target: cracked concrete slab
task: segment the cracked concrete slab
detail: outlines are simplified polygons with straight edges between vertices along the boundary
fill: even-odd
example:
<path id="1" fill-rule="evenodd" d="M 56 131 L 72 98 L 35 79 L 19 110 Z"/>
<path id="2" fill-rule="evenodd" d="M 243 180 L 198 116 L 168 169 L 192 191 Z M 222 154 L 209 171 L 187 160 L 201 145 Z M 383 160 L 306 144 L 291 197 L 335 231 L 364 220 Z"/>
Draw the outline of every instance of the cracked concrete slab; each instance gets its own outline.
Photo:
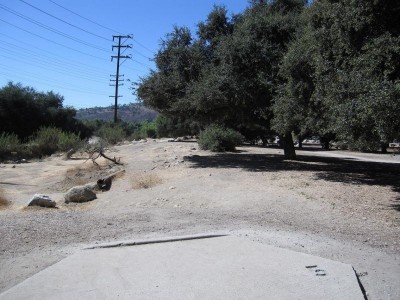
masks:
<path id="1" fill-rule="evenodd" d="M 133 246 L 89 249 L 74 254 L 40 272 L 1 294 L 0 299 L 157 299 L 341 299 L 365 299 L 351 265 L 319 257 L 254 242 L 241 238 L 229 236 L 213 237 L 209 235 L 204 238 L 197 236 L 193 239 L 186 237 L 181 240 L 175 238 L 170 241 L 164 239 L 157 243 L 143 242 Z"/>

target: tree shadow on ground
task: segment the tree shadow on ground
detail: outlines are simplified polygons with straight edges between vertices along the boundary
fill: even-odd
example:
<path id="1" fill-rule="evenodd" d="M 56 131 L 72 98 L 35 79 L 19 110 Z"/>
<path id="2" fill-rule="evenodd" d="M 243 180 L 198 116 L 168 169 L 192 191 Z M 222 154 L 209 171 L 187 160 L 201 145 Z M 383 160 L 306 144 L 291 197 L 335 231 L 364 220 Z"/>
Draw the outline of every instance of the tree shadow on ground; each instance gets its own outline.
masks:
<path id="1" fill-rule="evenodd" d="M 400 164 L 376 162 L 354 160 L 350 158 L 321 157 L 308 155 L 298 155 L 298 160 L 285 160 L 282 155 L 268 154 L 258 154 L 223 153 L 207 156 L 201 156 L 195 155 L 185 157 L 185 160 L 191 163 L 193 168 L 237 168 L 252 172 L 302 171 L 315 173 L 315 179 L 361 185 L 374 185 L 387 186 L 392 188 L 392 190 L 400 194 Z M 395 210 L 400 211 L 400 195 L 391 206 Z"/>
<path id="2" fill-rule="evenodd" d="M 394 209 L 398 211 L 400 211 L 400 196 L 398 196 L 394 201 L 393 199 L 393 203 L 390 206 Z M 400 189 L 398 188 L 393 190 L 400 194 Z"/>

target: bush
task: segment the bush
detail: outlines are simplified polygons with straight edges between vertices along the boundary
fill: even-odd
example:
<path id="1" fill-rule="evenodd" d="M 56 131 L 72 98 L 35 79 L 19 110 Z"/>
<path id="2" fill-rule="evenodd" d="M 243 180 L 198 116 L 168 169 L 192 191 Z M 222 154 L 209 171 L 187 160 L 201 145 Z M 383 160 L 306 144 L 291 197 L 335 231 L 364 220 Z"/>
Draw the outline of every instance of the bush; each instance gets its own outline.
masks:
<path id="1" fill-rule="evenodd" d="M 140 131 L 145 137 L 152 138 L 156 138 L 157 136 L 157 127 L 155 122 L 150 122 L 146 121 L 141 124 Z"/>
<path id="2" fill-rule="evenodd" d="M 376 152 L 380 150 L 381 146 L 379 140 L 372 141 L 368 141 L 361 139 L 357 139 L 359 140 L 351 141 L 349 143 L 349 149 L 353 151 L 368 152 Z"/>
<path id="3" fill-rule="evenodd" d="M 199 140 L 198 142 L 201 149 L 206 150 L 210 150 L 214 152 L 234 151 L 237 145 L 241 144 L 243 137 L 241 134 L 231 129 L 222 127 L 217 125 L 212 125 L 200 133 Z"/>
<path id="4" fill-rule="evenodd" d="M 125 131 L 122 125 L 120 124 L 104 124 L 96 133 L 96 134 L 109 144 L 114 145 L 126 139 L 127 136 Z"/>
<path id="5" fill-rule="evenodd" d="M 131 124 L 131 128 L 134 128 L 134 131 L 131 133 L 130 138 L 136 140 L 138 140 L 148 138 L 156 138 L 157 136 L 157 126 L 155 122 L 154 122 L 145 121 L 141 123 Z"/>
<path id="6" fill-rule="evenodd" d="M 199 124 L 195 121 L 188 119 L 187 120 L 181 117 L 173 116 L 166 116 L 161 114 L 156 117 L 155 121 L 157 132 L 157 137 L 161 138 L 162 137 L 176 137 L 190 135 L 199 135 Z"/>
<path id="7" fill-rule="evenodd" d="M 62 132 L 59 137 L 58 144 L 58 151 L 66 152 L 72 149 L 76 151 L 83 147 L 83 141 L 78 134 Z"/>
<path id="8" fill-rule="evenodd" d="M 147 138 L 147 136 L 146 136 L 139 130 L 135 131 L 135 132 L 131 134 L 130 139 L 138 141 L 139 140 Z"/>
<path id="9" fill-rule="evenodd" d="M 58 151 L 67 151 L 71 149 L 78 150 L 83 144 L 83 142 L 77 134 L 65 132 L 58 128 L 52 127 L 41 127 L 30 140 L 28 147 L 33 157 L 41 157 L 45 156 L 50 155 Z"/>
<path id="10" fill-rule="evenodd" d="M 22 150 L 22 146 L 16 134 L 12 133 L 1 132 L 0 137 L 0 157 L 5 157 L 9 156 L 12 152 L 19 152 Z"/>
<path id="11" fill-rule="evenodd" d="M 30 140 L 28 147 L 31 152 L 32 156 L 37 157 L 41 157 L 53 154 L 58 150 L 58 146 L 59 138 L 62 133 L 61 129 L 53 127 L 41 127 Z"/>

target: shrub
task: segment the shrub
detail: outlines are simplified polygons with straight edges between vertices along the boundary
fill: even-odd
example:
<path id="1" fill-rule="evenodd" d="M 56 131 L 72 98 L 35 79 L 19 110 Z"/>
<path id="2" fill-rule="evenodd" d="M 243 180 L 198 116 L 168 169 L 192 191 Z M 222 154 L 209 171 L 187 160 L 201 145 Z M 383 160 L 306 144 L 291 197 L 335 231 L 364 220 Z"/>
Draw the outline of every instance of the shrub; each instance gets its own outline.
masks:
<path id="1" fill-rule="evenodd" d="M 61 129 L 53 127 L 41 127 L 30 140 L 28 147 L 31 152 L 32 156 L 37 157 L 41 157 L 55 153 L 58 149 L 59 138 L 62 133 Z"/>
<path id="2" fill-rule="evenodd" d="M 30 140 L 28 147 L 32 156 L 35 157 L 41 157 L 45 156 L 50 155 L 58 151 L 67 151 L 71 149 L 77 150 L 83 146 L 83 140 L 80 139 L 79 135 L 73 133 L 65 132 L 58 128 L 52 127 L 41 127 Z"/>
<path id="3" fill-rule="evenodd" d="M 242 143 L 243 137 L 241 134 L 231 129 L 222 127 L 217 125 L 212 125 L 200 133 L 199 140 L 198 142 L 201 149 L 206 150 L 210 150 L 214 152 L 234 151 L 236 146 Z"/>
<path id="4" fill-rule="evenodd" d="M 137 140 L 139 140 L 147 138 L 147 136 L 146 136 L 139 130 L 135 131 L 135 132 L 131 134 L 130 139 Z"/>
<path id="5" fill-rule="evenodd" d="M 155 122 L 150 122 L 146 121 L 141 124 L 140 131 L 145 137 L 150 138 L 156 138 L 157 136 L 157 127 Z"/>
<path id="6" fill-rule="evenodd" d="M 59 137 L 58 144 L 58 151 L 64 151 L 62 152 L 68 151 L 72 149 L 76 151 L 81 148 L 82 148 L 83 144 L 83 141 L 78 134 L 62 132 Z"/>
<path id="7" fill-rule="evenodd" d="M 157 132 L 157 137 L 161 138 L 162 137 L 176 137 L 190 135 L 199 135 L 199 124 L 195 121 L 188 119 L 183 118 L 185 117 L 171 116 L 166 116 L 161 114 L 157 116 L 155 121 Z"/>
<path id="8" fill-rule="evenodd" d="M 16 134 L 12 133 L 1 132 L 0 137 L 0 157 L 4 157 L 8 156 L 13 152 L 19 152 L 22 150 L 22 146 Z"/>
<path id="9" fill-rule="evenodd" d="M 96 133 L 96 134 L 108 143 L 114 145 L 126 139 L 126 133 L 122 125 L 120 124 L 104 124 Z"/>
<path id="10" fill-rule="evenodd" d="M 132 125 L 132 129 L 134 125 L 135 126 L 135 130 L 131 133 L 130 138 L 136 140 L 138 140 L 148 138 L 156 138 L 157 136 L 157 126 L 155 122 L 144 121 L 144 122 L 137 124 Z"/>
<path id="11" fill-rule="evenodd" d="M 360 139 L 353 141 L 349 142 L 349 149 L 353 151 L 368 152 L 376 152 L 380 150 L 381 146 L 379 140 L 372 141 L 368 141 L 361 139 Z"/>

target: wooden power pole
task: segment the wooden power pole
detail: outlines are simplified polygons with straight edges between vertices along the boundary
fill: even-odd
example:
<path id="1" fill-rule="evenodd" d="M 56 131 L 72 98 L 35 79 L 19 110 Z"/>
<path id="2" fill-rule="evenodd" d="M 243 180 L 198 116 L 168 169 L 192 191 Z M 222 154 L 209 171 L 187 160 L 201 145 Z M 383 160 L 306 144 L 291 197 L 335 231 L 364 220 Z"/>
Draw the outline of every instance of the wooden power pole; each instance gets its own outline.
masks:
<path id="1" fill-rule="evenodd" d="M 112 48 L 113 52 L 115 47 L 116 49 L 117 47 L 117 55 L 113 56 L 111 56 L 111 60 L 112 62 L 115 57 L 117 60 L 117 66 L 116 75 L 110 75 L 111 77 L 115 77 L 115 79 L 110 79 L 111 82 L 115 82 L 115 84 L 110 84 L 111 86 L 115 86 L 115 95 L 109 97 L 114 97 L 115 99 L 114 112 L 114 123 L 117 123 L 118 119 L 117 111 L 118 107 L 118 98 L 122 96 L 118 95 L 118 87 L 124 84 L 120 82 L 125 80 L 119 78 L 125 76 L 119 74 L 120 68 L 120 59 L 122 58 L 129 59 L 132 57 L 129 55 L 121 55 L 121 48 L 131 48 L 131 46 L 129 45 L 123 45 L 122 40 L 123 39 L 128 39 L 133 38 L 129 35 L 116 35 L 118 36 L 113 36 L 113 41 L 118 38 L 118 45 L 113 45 Z"/>

